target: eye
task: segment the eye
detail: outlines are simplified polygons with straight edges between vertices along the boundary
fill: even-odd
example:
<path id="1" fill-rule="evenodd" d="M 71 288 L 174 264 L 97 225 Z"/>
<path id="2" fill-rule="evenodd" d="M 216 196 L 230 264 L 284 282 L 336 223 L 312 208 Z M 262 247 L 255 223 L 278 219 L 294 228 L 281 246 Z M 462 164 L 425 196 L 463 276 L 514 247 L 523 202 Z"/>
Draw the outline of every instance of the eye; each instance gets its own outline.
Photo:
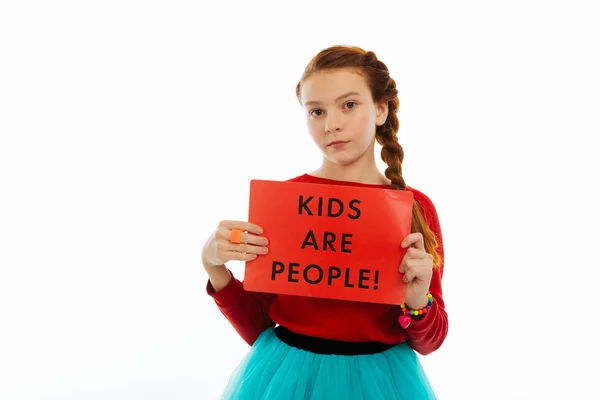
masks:
<path id="1" fill-rule="evenodd" d="M 314 109 L 309 112 L 309 115 L 316 117 L 320 116 L 321 114 L 316 115 L 313 113 L 317 112 L 321 113 L 324 111 L 320 109 Z M 345 103 L 345 106 L 351 105 L 353 106 L 348 108 L 352 109 L 355 108 L 357 104 L 357 103 L 353 101 L 348 101 L 350 102 Z"/>

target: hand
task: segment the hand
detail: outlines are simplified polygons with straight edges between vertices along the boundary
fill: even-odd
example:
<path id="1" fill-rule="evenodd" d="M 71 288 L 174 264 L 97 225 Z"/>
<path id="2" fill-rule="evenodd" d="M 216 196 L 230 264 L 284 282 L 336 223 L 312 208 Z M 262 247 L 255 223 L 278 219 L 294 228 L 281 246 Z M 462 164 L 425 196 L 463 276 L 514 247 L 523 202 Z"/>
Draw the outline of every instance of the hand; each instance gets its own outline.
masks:
<path id="1" fill-rule="evenodd" d="M 260 226 L 246 222 L 240 221 L 221 221 L 213 234 L 208 239 L 203 247 L 202 254 L 202 261 L 205 267 L 208 268 L 223 265 L 228 261 L 233 260 L 249 261 L 254 260 L 257 256 L 268 252 L 267 246 L 268 241 L 265 237 L 259 236 L 263 231 Z M 242 244 L 237 244 L 230 241 L 232 229 L 240 229 L 244 231 L 241 236 Z"/>
<path id="2" fill-rule="evenodd" d="M 403 280 L 407 283 L 405 303 L 408 308 L 415 309 L 419 309 L 424 308 L 427 304 L 427 293 L 429 289 L 433 273 L 433 257 L 425 251 L 423 235 L 419 232 L 409 234 L 403 241 L 401 246 L 404 248 L 409 247 L 403 259 L 399 268 L 399 272 L 404 274 Z"/>

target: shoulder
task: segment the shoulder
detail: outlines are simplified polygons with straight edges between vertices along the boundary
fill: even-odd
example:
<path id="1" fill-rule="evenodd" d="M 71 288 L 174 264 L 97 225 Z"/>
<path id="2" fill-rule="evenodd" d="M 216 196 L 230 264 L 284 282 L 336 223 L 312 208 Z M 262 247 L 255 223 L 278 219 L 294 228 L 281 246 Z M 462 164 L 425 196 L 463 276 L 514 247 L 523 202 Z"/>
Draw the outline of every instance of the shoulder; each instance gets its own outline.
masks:
<path id="1" fill-rule="evenodd" d="M 406 190 L 408 190 L 412 192 L 416 200 L 423 206 L 429 206 L 429 205 L 433 206 L 433 203 L 429 196 L 428 196 L 423 192 L 413 187 L 407 185 Z"/>
<path id="2" fill-rule="evenodd" d="M 419 190 L 409 186 L 407 186 L 406 189 L 412 192 L 416 201 L 417 201 L 425 213 L 426 219 L 431 219 L 429 218 L 437 219 L 438 217 L 436 208 L 433 202 L 430 197 L 423 192 Z"/>

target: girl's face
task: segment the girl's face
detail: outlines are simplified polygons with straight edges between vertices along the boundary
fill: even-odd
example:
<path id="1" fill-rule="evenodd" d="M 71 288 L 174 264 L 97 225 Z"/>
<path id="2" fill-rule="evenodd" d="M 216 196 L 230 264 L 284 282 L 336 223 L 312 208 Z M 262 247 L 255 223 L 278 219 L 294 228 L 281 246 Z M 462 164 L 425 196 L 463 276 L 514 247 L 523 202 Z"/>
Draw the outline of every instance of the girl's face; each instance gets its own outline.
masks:
<path id="1" fill-rule="evenodd" d="M 365 79 L 359 74 L 349 69 L 338 69 L 329 71 L 322 71 L 312 74 L 303 84 L 301 94 L 301 101 L 306 115 L 308 128 L 311 136 L 328 161 L 340 165 L 347 165 L 352 164 L 361 158 L 374 146 L 376 126 L 381 125 L 386 121 L 388 109 L 386 104 L 375 104 L 373 100 Z"/>

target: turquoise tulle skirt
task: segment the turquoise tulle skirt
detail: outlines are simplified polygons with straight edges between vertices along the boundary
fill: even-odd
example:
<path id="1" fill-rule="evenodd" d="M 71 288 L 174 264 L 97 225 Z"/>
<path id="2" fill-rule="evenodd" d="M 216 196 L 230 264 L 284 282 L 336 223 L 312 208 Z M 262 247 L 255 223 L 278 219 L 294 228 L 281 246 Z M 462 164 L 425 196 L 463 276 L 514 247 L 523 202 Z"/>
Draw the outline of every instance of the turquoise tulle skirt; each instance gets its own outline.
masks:
<path id="1" fill-rule="evenodd" d="M 438 399 L 414 351 L 405 342 L 379 353 L 364 355 L 330 355 L 313 353 L 290 346 L 278 339 L 272 327 L 261 333 L 247 355 L 232 375 L 220 399 L 233 400 L 328 400 L 332 399 L 355 400 L 405 400 Z"/>

